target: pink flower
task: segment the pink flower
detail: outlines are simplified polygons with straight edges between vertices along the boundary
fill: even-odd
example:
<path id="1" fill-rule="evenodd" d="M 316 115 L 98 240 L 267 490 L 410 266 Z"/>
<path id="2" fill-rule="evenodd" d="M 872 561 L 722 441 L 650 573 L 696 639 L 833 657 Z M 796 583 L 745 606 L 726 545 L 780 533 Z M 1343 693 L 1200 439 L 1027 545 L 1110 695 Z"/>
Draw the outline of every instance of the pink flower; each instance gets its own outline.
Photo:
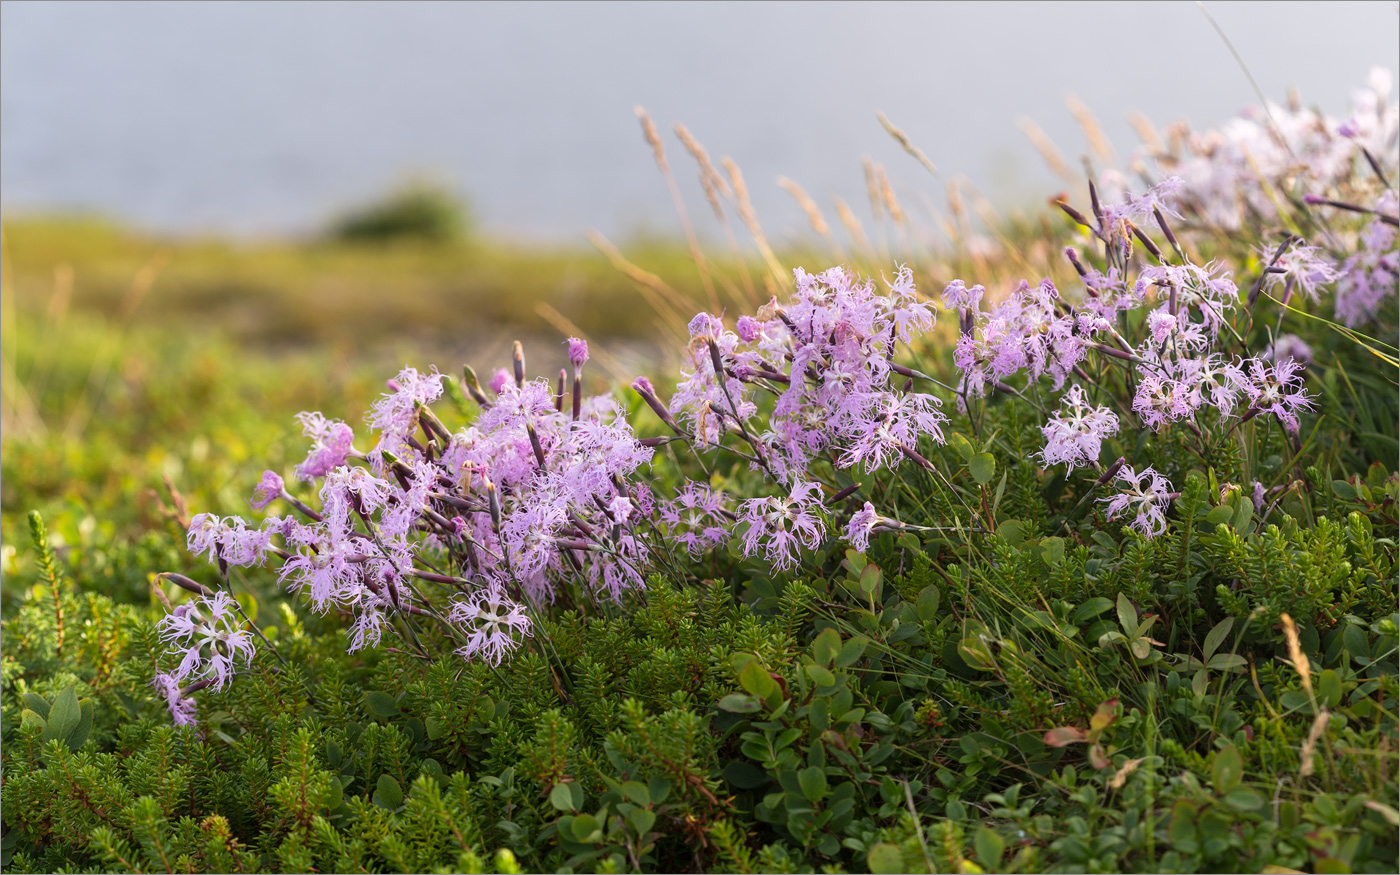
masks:
<path id="1" fill-rule="evenodd" d="M 431 404 L 441 396 L 443 389 L 442 378 L 435 368 L 423 375 L 411 367 L 405 367 L 390 384 L 391 391 L 375 402 L 366 418 L 371 428 L 380 432 L 380 438 L 370 455 L 377 460 L 386 450 L 400 457 L 406 456 L 409 449 L 407 441 L 417 422 L 417 406 Z"/>
<path id="2" fill-rule="evenodd" d="M 192 518 L 187 535 L 187 546 L 190 552 L 196 556 L 207 553 L 211 564 L 223 563 L 234 566 L 260 566 L 272 548 L 271 539 L 272 529 L 248 529 L 245 521 L 237 517 L 221 518 L 214 514 L 202 513 Z"/>
<path id="3" fill-rule="evenodd" d="M 307 457 L 297 468 L 297 474 L 302 480 L 309 481 L 324 475 L 343 464 L 353 449 L 353 431 L 346 423 L 336 420 L 328 420 L 318 412 L 301 412 L 296 417 L 302 423 L 304 435 L 312 439 L 313 445 Z"/>
<path id="4" fill-rule="evenodd" d="M 1164 532 L 1167 526 L 1164 511 L 1172 501 L 1171 484 L 1150 466 L 1137 474 L 1131 466 L 1124 465 L 1119 471 L 1115 481 L 1125 484 L 1117 495 L 1099 500 L 1108 504 L 1104 511 L 1110 520 L 1117 518 L 1129 510 L 1135 510 L 1135 517 L 1131 526 L 1150 539 Z"/>
<path id="5" fill-rule="evenodd" d="M 179 680 L 171 673 L 159 672 L 153 678 L 150 684 L 165 701 L 175 726 L 197 726 L 197 704 L 192 698 L 182 697 Z"/>
<path id="6" fill-rule="evenodd" d="M 817 483 L 797 481 L 786 498 L 776 497 L 750 499 L 743 502 L 741 519 L 748 527 L 743 538 L 743 549 L 746 556 L 756 555 L 762 548 L 775 569 L 781 571 L 794 567 L 798 561 L 794 551 L 801 546 L 814 551 L 821 543 L 826 526 L 818 514 L 824 508 L 820 495 L 820 488 Z"/>
<path id="7" fill-rule="evenodd" d="M 842 468 L 864 463 L 866 472 L 872 472 L 902 458 L 904 448 L 915 448 L 920 437 L 926 435 L 941 445 L 944 440 L 940 425 L 948 420 L 939 410 L 940 401 L 934 396 L 914 393 L 902 394 L 883 392 L 867 396 L 864 412 L 854 417 L 849 427 L 853 441 L 840 460 Z"/>
<path id="8" fill-rule="evenodd" d="M 1064 463 L 1069 471 L 1080 465 L 1095 465 L 1099 457 L 1103 439 L 1117 433 L 1119 426 L 1118 418 L 1106 407 L 1091 408 L 1084 397 L 1083 389 L 1075 384 L 1066 393 L 1062 400 L 1061 408 L 1042 429 L 1047 442 L 1042 457 L 1047 465 Z"/>
<path id="9" fill-rule="evenodd" d="M 1291 280 L 1293 288 L 1315 303 L 1319 298 L 1319 288 L 1336 280 L 1339 274 L 1330 257 L 1314 246 L 1305 245 L 1301 238 L 1295 238 L 1295 243 L 1276 261 L 1275 270 L 1266 275 L 1265 288 L 1272 288 Z M 1272 257 L 1273 247 L 1265 245 L 1260 250 L 1265 263 Z"/>
<path id="10" fill-rule="evenodd" d="M 846 539 L 855 549 L 863 553 L 868 549 L 869 539 L 874 529 L 881 521 L 881 517 L 877 514 L 873 505 L 867 500 L 862 508 L 853 515 L 846 529 Z"/>
<path id="11" fill-rule="evenodd" d="M 1249 410 L 1246 417 L 1264 413 L 1273 413 L 1290 430 L 1297 430 L 1299 426 L 1297 413 L 1313 408 L 1311 397 L 1303 387 L 1303 366 L 1292 359 L 1282 359 L 1272 366 L 1266 364 L 1259 357 L 1243 361 L 1244 378 L 1243 389 L 1249 401 Z"/>
<path id="12" fill-rule="evenodd" d="M 231 680 L 237 660 L 241 658 L 245 666 L 250 666 L 255 652 L 250 633 L 242 629 L 234 614 L 234 600 L 225 592 L 219 591 L 178 607 L 159 622 L 157 628 L 162 640 L 171 645 L 170 652 L 182 654 L 179 665 L 172 675 L 179 682 L 188 678 L 211 679 L 214 690 L 223 689 Z"/>
<path id="13" fill-rule="evenodd" d="M 263 475 L 258 485 L 255 489 L 253 499 L 251 503 L 254 508 L 258 510 L 265 509 L 268 504 L 280 497 L 285 485 L 283 479 L 273 471 L 267 470 Z"/>
<path id="14" fill-rule="evenodd" d="M 568 357 L 571 364 L 574 368 L 576 372 L 589 359 L 588 345 L 586 341 L 578 338 L 569 338 L 566 342 L 568 346 Z"/>
<path id="15" fill-rule="evenodd" d="M 513 383 L 513 376 L 511 372 L 504 368 L 499 368 L 494 373 L 488 384 L 493 393 L 499 395 L 503 392 L 505 388 Z"/>
<path id="16" fill-rule="evenodd" d="M 962 280 L 956 279 L 946 285 L 942 295 L 942 300 L 946 308 L 950 310 L 976 310 L 986 290 L 979 284 L 968 288 Z"/>
<path id="17" fill-rule="evenodd" d="M 671 538 L 685 547 L 692 557 L 697 557 L 715 547 L 723 545 L 729 539 L 728 520 L 724 514 L 721 494 L 715 492 L 707 485 L 688 480 L 683 488 L 678 489 L 676 498 L 661 504 L 661 518 L 668 527 L 668 533 Z"/>
<path id="18" fill-rule="evenodd" d="M 497 665 L 521 644 L 523 638 L 532 636 L 532 623 L 523 606 L 508 599 L 498 587 L 488 586 L 483 590 L 452 602 L 448 614 L 448 619 L 459 626 L 466 635 L 467 642 L 455 652 L 467 659 L 477 657 L 492 665 Z"/>

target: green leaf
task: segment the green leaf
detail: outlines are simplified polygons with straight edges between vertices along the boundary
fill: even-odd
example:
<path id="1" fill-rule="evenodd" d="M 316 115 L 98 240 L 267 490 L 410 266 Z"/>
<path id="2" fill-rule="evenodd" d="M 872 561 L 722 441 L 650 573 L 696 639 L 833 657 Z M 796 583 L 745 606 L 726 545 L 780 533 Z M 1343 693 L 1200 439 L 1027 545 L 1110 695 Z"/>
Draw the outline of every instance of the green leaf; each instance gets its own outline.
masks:
<path id="1" fill-rule="evenodd" d="M 622 784 L 621 790 L 623 794 L 635 804 L 644 808 L 651 804 L 651 799 L 646 785 L 636 781 L 627 781 Z"/>
<path id="2" fill-rule="evenodd" d="M 50 704 L 47 699 L 33 692 L 26 692 L 22 694 L 22 700 L 25 707 L 34 712 L 47 721 L 50 711 Z"/>
<path id="3" fill-rule="evenodd" d="M 1040 541 L 1042 559 L 1049 565 L 1058 565 L 1063 558 L 1065 551 L 1065 543 L 1062 537 L 1047 537 Z"/>
<path id="4" fill-rule="evenodd" d="M 971 636 L 963 639 L 958 646 L 958 652 L 969 667 L 985 671 L 995 670 L 996 664 L 989 647 L 979 636 Z"/>
<path id="5" fill-rule="evenodd" d="M 1125 634 L 1131 636 L 1136 633 L 1138 626 L 1137 611 L 1125 594 L 1120 592 L 1116 604 L 1118 620 Z"/>
<path id="6" fill-rule="evenodd" d="M 940 600 L 940 591 L 936 585 L 930 584 L 922 589 L 917 595 L 915 609 L 920 620 L 925 621 L 933 619 L 936 615 Z"/>
<path id="7" fill-rule="evenodd" d="M 822 666 L 814 664 L 808 664 L 804 666 L 804 670 L 813 683 L 819 686 L 830 686 L 836 684 L 836 677 L 831 671 Z"/>
<path id="8" fill-rule="evenodd" d="M 655 822 L 656 818 L 655 813 L 644 808 L 638 808 L 628 812 L 627 816 L 639 835 L 645 836 L 651 829 Z"/>
<path id="9" fill-rule="evenodd" d="M 990 828 L 984 826 L 977 829 L 974 838 L 974 845 L 979 862 L 986 871 L 998 871 L 1000 867 L 1000 860 L 1005 847 L 1004 839 L 1000 835 Z"/>
<path id="10" fill-rule="evenodd" d="M 1221 505 L 1212 509 L 1206 516 L 1206 523 L 1212 527 L 1222 524 L 1229 524 L 1235 515 L 1235 510 L 1227 505 Z"/>
<path id="11" fill-rule="evenodd" d="M 47 723 L 46 740 L 59 740 L 67 744 L 67 739 L 78 728 L 81 721 L 81 707 L 76 692 L 76 686 L 72 685 L 63 690 L 54 700 Z"/>
<path id="12" fill-rule="evenodd" d="M 867 596 L 873 596 L 881 586 L 883 576 L 880 567 L 874 564 L 869 564 L 862 569 L 859 581 L 859 590 Z"/>
<path id="13" fill-rule="evenodd" d="M 808 767 L 798 771 L 798 780 L 803 796 L 810 802 L 816 805 L 824 796 L 827 789 L 827 779 L 823 769 L 815 767 Z"/>
<path id="14" fill-rule="evenodd" d="M 972 458 L 975 452 L 974 446 L 966 437 L 959 433 L 953 432 L 948 435 L 947 444 L 965 463 Z"/>
<path id="15" fill-rule="evenodd" d="M 869 643 L 869 639 L 862 636 L 855 636 L 843 644 L 835 662 L 836 667 L 844 668 L 850 666 L 860 659 Z"/>
<path id="16" fill-rule="evenodd" d="M 1227 794 L 1239 784 L 1243 776 L 1243 760 L 1237 748 L 1230 746 L 1217 752 L 1212 765 L 1212 782 L 1217 792 L 1221 794 Z"/>
<path id="17" fill-rule="evenodd" d="M 1090 731 L 1096 733 L 1101 732 L 1113 724 L 1117 718 L 1118 696 L 1100 703 L 1090 721 Z"/>
<path id="18" fill-rule="evenodd" d="M 1228 617 L 1217 624 L 1207 633 L 1203 647 L 1204 661 L 1208 663 L 1213 655 L 1228 635 L 1233 626 L 1235 617 Z"/>
<path id="19" fill-rule="evenodd" d="M 258 614 L 258 603 L 255 597 L 250 593 L 244 591 L 238 593 L 235 598 L 239 605 L 247 615 L 249 622 L 255 622 Z"/>
<path id="20" fill-rule="evenodd" d="M 1343 694 L 1342 681 L 1336 670 L 1326 669 L 1319 674 L 1317 680 L 1317 688 L 1319 697 L 1324 707 L 1331 709 L 1337 708 L 1341 701 Z"/>
<path id="21" fill-rule="evenodd" d="M 559 783 L 552 790 L 549 797 L 551 806 L 561 812 L 572 812 L 577 811 L 574 800 L 572 787 L 577 785 L 572 783 Z"/>
<path id="22" fill-rule="evenodd" d="M 1259 793 L 1247 787 L 1239 786 L 1232 789 L 1223 795 L 1223 801 L 1228 805 L 1239 810 L 1250 811 L 1256 810 L 1264 806 L 1265 801 Z"/>
<path id="23" fill-rule="evenodd" d="M 876 875 L 891 875 L 907 871 L 902 853 L 899 847 L 891 843 L 885 842 L 880 842 L 871 847 L 867 856 L 867 864 L 870 872 Z"/>
<path id="24" fill-rule="evenodd" d="M 403 805 L 403 793 L 397 781 L 391 776 L 387 774 L 382 774 L 377 781 L 376 788 L 371 801 L 378 806 L 391 810 L 396 810 Z"/>
<path id="25" fill-rule="evenodd" d="M 757 713 L 761 707 L 758 699 L 749 695 L 736 693 L 724 696 L 718 703 L 718 707 L 722 710 L 735 713 Z"/>
<path id="26" fill-rule="evenodd" d="M 94 707 L 92 700 L 88 698 L 80 701 L 80 717 L 78 725 L 68 735 L 66 740 L 68 747 L 72 750 L 78 750 L 84 745 L 89 736 L 93 721 Z"/>
<path id="27" fill-rule="evenodd" d="M 725 779 L 731 784 L 741 789 L 754 789 L 768 785 L 770 781 L 770 775 L 744 760 L 734 760 L 727 764 L 723 771 Z"/>
<path id="28" fill-rule="evenodd" d="M 972 456 L 967 461 L 969 471 L 974 480 L 981 486 L 987 485 L 995 475 L 996 467 L 995 458 L 989 453 L 979 453 Z"/>
<path id="29" fill-rule="evenodd" d="M 1369 656 L 1370 652 L 1365 634 L 1359 626 L 1353 625 L 1347 625 L 1344 629 L 1342 634 L 1344 647 L 1353 659 L 1359 657 L 1365 658 Z"/>
<path id="30" fill-rule="evenodd" d="M 776 688 L 776 684 L 770 675 L 757 660 L 746 663 L 739 673 L 739 683 L 748 692 L 761 698 L 766 698 Z"/>
<path id="31" fill-rule="evenodd" d="M 1132 654 L 1139 660 L 1144 660 L 1148 658 L 1151 652 L 1151 644 L 1150 640 L 1144 637 L 1139 637 L 1131 640 L 1129 644 L 1129 648 Z"/>
<path id="32" fill-rule="evenodd" d="M 599 831 L 599 823 L 593 815 L 585 813 L 574 818 L 570 826 L 574 839 L 582 843 L 587 843 L 594 834 Z"/>
<path id="33" fill-rule="evenodd" d="M 659 805 L 663 803 L 669 794 L 671 787 L 670 783 L 667 779 L 659 777 L 653 777 L 647 782 L 648 792 L 653 803 Z"/>
<path id="34" fill-rule="evenodd" d="M 1253 517 L 1253 504 L 1252 499 L 1242 495 L 1238 500 L 1239 506 L 1232 522 L 1234 529 L 1241 533 L 1248 533 Z"/>
<path id="35" fill-rule="evenodd" d="M 1113 601 L 1103 597 L 1096 597 L 1088 600 L 1078 606 L 1071 616 L 1071 622 L 1078 625 L 1098 616 L 1113 607 Z"/>
<path id="36" fill-rule="evenodd" d="M 1344 500 L 1352 500 L 1356 498 L 1356 491 L 1352 485 L 1348 482 L 1343 480 L 1334 480 L 1332 483 L 1332 489 L 1335 495 Z"/>
<path id="37" fill-rule="evenodd" d="M 833 629 L 827 628 L 817 635 L 812 645 L 812 651 L 815 660 L 822 665 L 831 666 L 841 650 L 841 635 Z"/>
<path id="38" fill-rule="evenodd" d="M 1240 669 L 1246 666 L 1247 662 L 1245 658 L 1237 654 L 1225 654 L 1221 653 L 1213 656 L 1206 664 L 1206 668 L 1214 670 L 1231 670 Z"/>
<path id="39" fill-rule="evenodd" d="M 364 701 L 367 710 L 374 716 L 382 718 L 389 718 L 402 713 L 394 697 L 384 692 L 376 691 L 365 692 Z"/>
<path id="40" fill-rule="evenodd" d="M 47 725 L 45 719 L 36 712 L 27 708 L 22 710 L 21 715 L 21 726 L 37 726 L 42 730 L 47 731 Z"/>
<path id="41" fill-rule="evenodd" d="M 1025 524 L 1018 520 L 1012 519 L 999 523 L 996 528 L 996 534 L 1003 538 L 1009 546 L 1019 548 L 1026 540 L 1026 529 Z"/>

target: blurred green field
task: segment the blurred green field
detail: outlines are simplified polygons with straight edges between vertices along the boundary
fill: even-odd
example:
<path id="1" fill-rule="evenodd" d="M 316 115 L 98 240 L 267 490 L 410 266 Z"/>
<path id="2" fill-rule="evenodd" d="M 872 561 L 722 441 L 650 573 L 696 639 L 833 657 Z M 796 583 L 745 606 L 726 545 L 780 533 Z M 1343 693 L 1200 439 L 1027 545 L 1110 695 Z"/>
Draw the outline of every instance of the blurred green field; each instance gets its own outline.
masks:
<path id="1" fill-rule="evenodd" d="M 869 276 L 885 272 L 900 259 L 914 264 L 924 294 L 961 272 L 1045 275 L 1064 271 L 1048 259 L 1064 229 L 1042 223 L 1001 226 L 1018 240 L 1005 264 L 957 247 L 958 257 L 935 254 L 929 236 L 905 227 L 849 231 L 846 244 L 804 238 L 768 257 L 732 246 L 702 252 L 703 274 L 685 244 L 667 240 L 597 241 L 573 247 L 532 247 L 465 234 L 374 239 L 332 234 L 313 240 L 165 239 L 100 219 L 68 216 L 7 218 L 3 223 L 3 333 L 0 366 L 0 604 L 8 606 L 30 581 L 26 512 L 39 509 L 79 581 L 108 580 L 124 600 L 146 601 L 148 573 L 188 567 L 190 559 L 172 547 L 184 534 L 161 514 L 171 503 L 167 479 L 195 511 L 246 513 L 248 493 L 265 467 L 289 473 L 305 449 L 293 416 L 310 409 L 357 424 L 386 379 L 406 364 L 457 373 L 468 362 L 485 378 L 509 361 L 512 341 L 524 341 L 530 373 L 555 373 L 566 362 L 561 339 L 575 333 L 592 341 L 591 380 L 625 383 L 639 372 L 670 380 L 687 318 L 700 309 L 741 312 L 768 298 L 793 264 L 817 270 L 843 260 Z"/>
<path id="2" fill-rule="evenodd" d="M 3 360 L 0 364 L 0 540 L 3 544 L 3 600 L 8 605 L 26 578 L 28 509 L 41 510 L 80 580 L 107 579 L 141 602 L 150 569 L 185 566 L 185 557 L 171 555 L 160 504 L 170 505 L 166 477 L 195 509 L 246 512 L 248 490 L 265 467 L 284 469 L 305 453 L 293 415 L 309 408 L 356 424 L 386 378 L 406 364 L 456 371 L 468 360 L 485 374 L 509 362 L 510 343 L 524 339 L 533 369 L 563 364 L 562 329 L 540 313 L 541 302 L 569 314 L 577 328 L 614 352 L 634 350 L 627 365 L 605 356 L 614 370 L 643 363 L 654 353 L 658 314 L 604 255 L 592 250 L 536 250 L 474 240 L 377 243 L 165 241 L 98 220 L 63 218 L 6 221 L 3 227 Z M 656 243 L 629 247 L 631 256 L 651 270 L 683 277 L 684 251 Z M 159 556 L 128 549 L 144 543 Z"/>

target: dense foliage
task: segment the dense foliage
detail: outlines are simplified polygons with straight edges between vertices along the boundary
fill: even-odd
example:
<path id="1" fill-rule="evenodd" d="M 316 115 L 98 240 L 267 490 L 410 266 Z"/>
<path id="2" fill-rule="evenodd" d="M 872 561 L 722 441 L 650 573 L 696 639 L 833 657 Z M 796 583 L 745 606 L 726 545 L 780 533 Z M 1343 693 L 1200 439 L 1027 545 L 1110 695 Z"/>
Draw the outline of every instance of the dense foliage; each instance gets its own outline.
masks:
<path id="1" fill-rule="evenodd" d="M 608 396 L 582 396 L 586 344 L 570 342 L 571 373 L 530 381 L 522 352 L 489 382 L 404 369 L 370 410 L 368 438 L 333 417 L 301 415 L 312 452 L 259 481 L 252 504 L 288 513 L 252 521 L 192 511 L 173 487 L 158 504 L 200 559 L 178 555 L 162 527 L 68 573 L 38 513 L 30 516 L 30 589 L 6 614 L 3 664 L 5 870 L 232 871 L 1120 871 L 1393 871 L 1397 864 L 1397 490 L 1395 109 L 1377 86 L 1343 124 L 1297 107 L 1166 146 L 1141 194 L 1108 173 L 1053 241 L 1068 265 L 1059 276 L 989 292 L 971 277 L 946 283 L 944 327 L 908 270 L 881 286 L 847 269 L 795 273 L 795 291 L 727 324 L 719 312 L 696 315 L 673 393 L 641 380 Z M 132 604 L 131 569 L 150 571 L 156 605 Z"/>

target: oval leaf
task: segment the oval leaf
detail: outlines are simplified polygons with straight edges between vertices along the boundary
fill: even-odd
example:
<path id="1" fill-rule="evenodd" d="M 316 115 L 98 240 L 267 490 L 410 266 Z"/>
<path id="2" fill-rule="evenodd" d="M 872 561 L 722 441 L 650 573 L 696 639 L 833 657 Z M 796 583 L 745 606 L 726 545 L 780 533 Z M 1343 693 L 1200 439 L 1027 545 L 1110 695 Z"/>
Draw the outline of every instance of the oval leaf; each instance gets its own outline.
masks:
<path id="1" fill-rule="evenodd" d="M 1047 746 L 1061 748 L 1073 743 L 1079 743 L 1087 740 L 1087 733 L 1076 727 L 1065 726 L 1053 728 L 1046 732 L 1043 741 Z"/>
<path id="2" fill-rule="evenodd" d="M 46 740 L 59 740 L 67 744 L 68 737 L 78 728 L 81 721 L 81 706 L 78 699 L 75 686 L 69 686 L 60 693 L 53 702 L 47 722 Z"/>
<path id="3" fill-rule="evenodd" d="M 984 486 L 989 483 L 995 474 L 996 468 L 995 458 L 989 453 L 977 453 L 967 460 L 968 468 L 974 480 L 980 485 Z"/>
<path id="4" fill-rule="evenodd" d="M 722 710 L 737 713 L 754 713 L 760 710 L 760 704 L 758 699 L 749 695 L 737 693 L 724 696 L 717 705 Z"/>
<path id="5" fill-rule="evenodd" d="M 367 710 L 374 716 L 382 718 L 389 718 L 402 713 L 394 697 L 386 693 L 378 691 L 370 691 L 365 694 L 364 701 Z"/>
<path id="6" fill-rule="evenodd" d="M 906 871 L 903 855 L 899 847 L 891 843 L 881 842 L 871 847 L 868 853 L 867 862 L 870 872 L 876 875 L 893 875 L 893 873 L 901 873 Z"/>
<path id="7" fill-rule="evenodd" d="M 372 800 L 373 803 L 389 810 L 397 810 L 403 803 L 403 794 L 398 782 L 388 774 L 384 774 L 379 777 Z"/>

